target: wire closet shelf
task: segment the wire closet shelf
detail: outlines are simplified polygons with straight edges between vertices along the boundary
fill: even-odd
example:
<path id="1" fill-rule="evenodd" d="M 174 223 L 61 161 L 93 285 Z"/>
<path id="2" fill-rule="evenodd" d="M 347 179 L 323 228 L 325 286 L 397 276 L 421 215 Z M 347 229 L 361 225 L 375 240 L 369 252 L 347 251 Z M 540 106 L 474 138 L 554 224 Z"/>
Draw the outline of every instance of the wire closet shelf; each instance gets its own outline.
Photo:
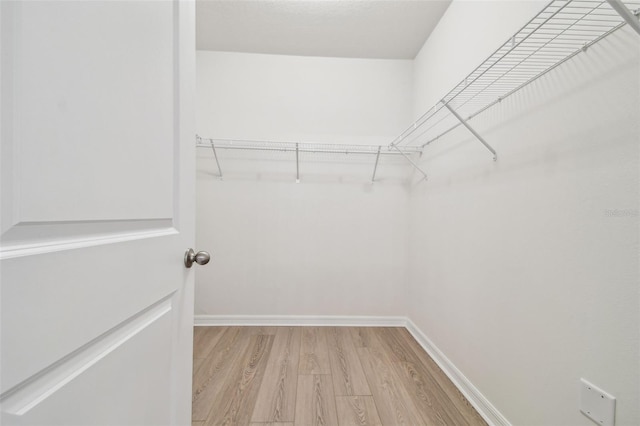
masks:
<path id="1" fill-rule="evenodd" d="M 416 164 L 411 158 L 411 154 L 420 154 L 423 150 L 418 147 L 406 147 L 393 149 L 385 145 L 356 145 L 298 142 L 288 142 L 249 140 L 215 139 L 196 136 L 196 147 L 211 149 L 218 169 L 219 177 L 223 178 L 223 174 L 218 155 L 218 150 L 229 150 L 258 151 L 274 153 L 295 153 L 296 173 L 296 182 L 300 182 L 300 159 L 303 154 L 322 154 L 334 158 L 338 156 L 342 158 L 350 156 L 364 157 L 368 156 L 372 157 L 373 173 L 370 181 L 375 182 L 380 156 L 387 156 L 402 157 L 416 168 L 418 168 Z"/>
<path id="2" fill-rule="evenodd" d="M 495 160 L 498 154 L 471 127 L 467 121 L 489 108 L 591 46 L 616 30 L 628 23 L 640 34 L 640 25 L 638 18 L 640 11 L 640 0 L 553 0 L 539 13 L 449 92 L 436 104 L 391 142 L 390 147 L 405 149 L 409 146 L 425 147 L 461 125 L 466 126 L 492 154 Z"/>
<path id="3" fill-rule="evenodd" d="M 248 140 L 226 139 L 204 138 L 196 135 L 196 146 L 198 147 L 211 149 L 212 145 L 216 149 L 223 149 L 272 152 L 293 152 L 319 154 L 342 154 L 346 155 L 355 154 L 362 154 L 377 155 L 379 151 L 381 155 L 402 155 L 399 152 L 386 145 L 332 144 L 326 143 L 296 142 L 290 142 L 259 140 Z M 402 148 L 402 152 L 407 154 L 420 153 L 421 148 L 408 146 Z"/>

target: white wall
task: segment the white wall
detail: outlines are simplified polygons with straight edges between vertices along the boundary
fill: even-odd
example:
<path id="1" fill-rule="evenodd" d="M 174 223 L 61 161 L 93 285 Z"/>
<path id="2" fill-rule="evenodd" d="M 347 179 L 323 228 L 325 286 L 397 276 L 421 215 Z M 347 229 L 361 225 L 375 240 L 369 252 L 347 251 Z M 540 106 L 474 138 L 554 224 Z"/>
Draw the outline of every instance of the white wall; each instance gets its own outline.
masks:
<path id="1" fill-rule="evenodd" d="M 579 413 L 578 381 L 582 376 L 617 397 L 617 425 L 639 425 L 639 275 L 638 242 L 640 107 L 640 37 L 626 27 L 471 121 L 473 125 L 498 152 L 498 162 L 492 162 L 490 154 L 461 127 L 427 148 L 421 164 L 429 171 L 430 181 L 414 186 L 410 203 L 410 282 L 408 296 L 410 318 L 511 423 L 521 425 L 591 425 L 591 421 Z M 454 1 L 416 60 L 416 93 L 414 117 L 432 105 L 540 8 L 540 3 Z M 620 217 L 609 213 L 617 209 L 626 213 Z"/>
<path id="2" fill-rule="evenodd" d="M 198 130 L 202 136 L 221 138 L 295 140 L 334 143 L 387 144 L 411 120 L 412 78 L 412 61 L 309 57 L 199 51 L 197 55 L 198 77 L 197 119 Z"/>
<path id="3" fill-rule="evenodd" d="M 210 250 L 213 256 L 210 266 L 196 270 L 196 314 L 225 315 L 404 315 L 408 262 L 406 224 L 408 197 L 406 182 L 408 175 L 402 160 L 381 160 L 376 184 L 370 184 L 374 158 L 348 159 L 302 155 L 301 160 L 301 184 L 295 184 L 295 157 L 290 154 L 259 154 L 234 151 L 219 151 L 224 180 L 216 179 L 217 169 L 210 150 L 198 149 L 197 248 Z M 336 143 L 386 144 L 411 120 L 412 61 L 321 58 L 214 52 L 197 52 L 198 133 L 204 137 Z"/>

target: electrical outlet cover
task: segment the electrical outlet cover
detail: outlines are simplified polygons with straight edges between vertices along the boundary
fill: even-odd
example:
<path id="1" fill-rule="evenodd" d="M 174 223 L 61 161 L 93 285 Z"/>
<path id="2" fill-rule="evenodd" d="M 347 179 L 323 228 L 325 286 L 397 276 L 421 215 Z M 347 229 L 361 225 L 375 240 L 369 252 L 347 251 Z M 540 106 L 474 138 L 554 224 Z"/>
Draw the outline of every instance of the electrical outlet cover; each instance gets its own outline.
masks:
<path id="1" fill-rule="evenodd" d="M 580 411 L 599 425 L 604 426 L 614 426 L 615 420 L 615 397 L 607 393 L 583 379 L 580 379 L 580 392 L 581 396 Z"/>

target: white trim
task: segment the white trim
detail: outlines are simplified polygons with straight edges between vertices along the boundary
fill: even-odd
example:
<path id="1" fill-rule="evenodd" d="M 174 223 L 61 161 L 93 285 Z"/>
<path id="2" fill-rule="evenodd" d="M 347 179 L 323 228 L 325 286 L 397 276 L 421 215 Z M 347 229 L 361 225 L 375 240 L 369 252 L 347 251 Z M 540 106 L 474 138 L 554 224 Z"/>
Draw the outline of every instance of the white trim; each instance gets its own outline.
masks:
<path id="1" fill-rule="evenodd" d="M 418 327 L 407 317 L 406 328 L 421 346 L 438 365 L 470 403 L 490 426 L 511 426 L 511 424 L 472 383 Z"/>
<path id="2" fill-rule="evenodd" d="M 195 315 L 194 320 L 194 326 L 309 326 L 355 326 L 378 327 L 406 327 L 407 322 L 407 318 L 403 316 L 327 316 L 289 315 Z"/>
<path id="3" fill-rule="evenodd" d="M 53 242 L 46 242 L 16 245 L 14 246 L 0 246 L 0 260 L 51 253 L 68 250 L 92 247 L 102 245 L 118 243 L 144 239 L 149 238 L 156 238 L 178 234 L 178 231 L 173 227 L 163 229 L 149 230 L 135 232 L 119 233 L 114 235 L 100 236 L 94 236 L 57 240 Z"/>

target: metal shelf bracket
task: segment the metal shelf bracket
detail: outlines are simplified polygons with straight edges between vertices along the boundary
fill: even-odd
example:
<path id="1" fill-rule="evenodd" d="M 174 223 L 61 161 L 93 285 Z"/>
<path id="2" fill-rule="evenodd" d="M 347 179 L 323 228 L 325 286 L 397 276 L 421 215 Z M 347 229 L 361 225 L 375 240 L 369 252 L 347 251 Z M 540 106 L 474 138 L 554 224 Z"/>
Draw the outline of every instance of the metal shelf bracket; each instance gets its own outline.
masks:
<path id="1" fill-rule="evenodd" d="M 426 172 L 421 169 L 412 159 L 395 145 L 391 146 L 398 151 L 413 167 L 423 175 L 425 181 L 426 179 L 427 181 L 427 176 Z"/>
<path id="2" fill-rule="evenodd" d="M 296 183 L 300 183 L 299 166 L 299 143 L 296 143 L 295 147 L 296 153 Z"/>
<path id="3" fill-rule="evenodd" d="M 492 153 L 493 157 L 493 161 L 497 161 L 497 153 L 473 128 L 469 125 L 467 121 L 462 118 L 453 108 L 451 108 L 449 104 L 443 100 L 442 101 L 443 105 L 449 110 L 451 114 L 475 136 L 485 147 L 488 150 Z"/>
<path id="4" fill-rule="evenodd" d="M 220 165 L 216 150 L 215 145 L 213 141 L 210 141 L 211 147 L 213 151 L 214 156 L 217 166 L 219 173 L 219 177 L 222 181 L 223 179 L 223 174 Z"/>
<path id="5" fill-rule="evenodd" d="M 621 0 L 606 0 L 609 4 L 640 36 L 640 20 L 638 19 L 637 12 L 635 13 L 631 11 L 623 4 Z"/>
<path id="6" fill-rule="evenodd" d="M 219 173 L 218 177 L 222 180 L 223 180 L 223 173 L 222 173 L 219 161 L 215 147 L 214 141 L 211 138 L 209 141 L 212 149 L 217 166 Z M 203 139 L 198 135 L 196 135 L 197 146 L 201 144 L 204 144 Z"/>
<path id="7" fill-rule="evenodd" d="M 373 173 L 371 181 L 373 183 L 375 182 L 375 178 L 378 164 L 380 155 L 381 147 L 382 146 L 378 146 L 375 162 L 374 166 Z"/>

